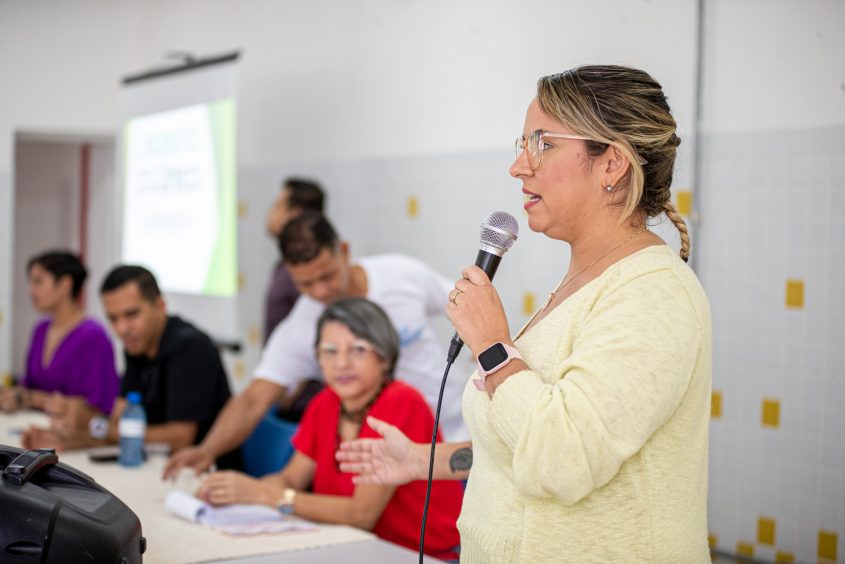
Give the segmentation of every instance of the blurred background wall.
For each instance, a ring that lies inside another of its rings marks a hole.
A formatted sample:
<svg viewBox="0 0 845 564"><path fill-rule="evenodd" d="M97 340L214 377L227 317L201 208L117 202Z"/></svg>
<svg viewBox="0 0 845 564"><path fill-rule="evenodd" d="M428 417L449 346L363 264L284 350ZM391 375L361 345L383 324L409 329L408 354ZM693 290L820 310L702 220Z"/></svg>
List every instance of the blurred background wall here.
<svg viewBox="0 0 845 564"><path fill-rule="evenodd" d="M393 250L417 255L451 278L475 256L480 221L491 211L504 208L522 219L520 185L506 174L537 77L582 64L615 63L644 68L665 86L683 140L673 188L677 205L691 222L696 269L710 297L714 316L715 357L710 492L711 544L720 550L770 560L843 560L845 523L845 374L840 360L845 346L845 118L845 3L838 0L732 0L466 1L362 0L354 2L232 1L0 1L0 373L18 373L33 316L27 300L23 265L30 254L50 245L78 247L85 236L92 274L87 303L92 314L102 316L95 289L103 273L119 258L120 212L113 158L120 124L120 78L162 63L167 50L186 50L200 56L240 50L238 89L239 270L238 329L244 348L226 359L235 389L243 387L260 354L262 297L277 253L263 226L264 215L286 175L308 175L324 183L329 195L328 213L357 256ZM524 229L496 279L515 331L566 271L568 250L528 231ZM79 198L80 152L89 145L91 193ZM654 227L677 245L671 225ZM87 231L78 225L87 214Z"/></svg>

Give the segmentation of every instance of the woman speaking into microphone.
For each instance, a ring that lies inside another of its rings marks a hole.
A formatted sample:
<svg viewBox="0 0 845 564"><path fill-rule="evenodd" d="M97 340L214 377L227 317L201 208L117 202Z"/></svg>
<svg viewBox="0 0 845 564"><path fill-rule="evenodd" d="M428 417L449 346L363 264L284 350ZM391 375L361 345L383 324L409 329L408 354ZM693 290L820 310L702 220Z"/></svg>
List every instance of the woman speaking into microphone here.
<svg viewBox="0 0 845 564"><path fill-rule="evenodd" d="M500 298L484 272L474 266L466 268L449 297L448 314L459 336L478 359L478 370L468 379L463 398L463 414L473 441L436 448L434 479L469 479L459 521L462 562L710 562L707 541L707 455L712 356L710 306L698 279L685 262L691 252L686 225L669 200L677 145L676 126L661 86L644 71L618 66L585 66L539 79L536 96L530 103L509 174L521 181L530 229L570 245L571 257L562 279L528 323L512 339ZM368 424L383 437L343 443L337 454L343 470L357 473L357 484L397 484L426 478L431 446L411 442L395 427L371 418ZM680 258L648 226L649 219L665 214L681 232ZM564 253L549 257L548 269L559 269Z"/></svg>

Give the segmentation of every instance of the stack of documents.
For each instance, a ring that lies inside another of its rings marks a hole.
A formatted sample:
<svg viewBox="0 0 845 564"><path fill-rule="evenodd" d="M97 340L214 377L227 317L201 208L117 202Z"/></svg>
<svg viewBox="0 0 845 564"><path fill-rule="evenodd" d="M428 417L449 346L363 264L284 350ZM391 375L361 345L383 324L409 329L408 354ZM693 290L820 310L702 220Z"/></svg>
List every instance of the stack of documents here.
<svg viewBox="0 0 845 564"><path fill-rule="evenodd" d="M211 505L189 494L174 489L165 496L165 506L172 513L186 520L207 526L228 534L240 535L317 530L312 523L294 517L284 516L274 509L264 505L250 504L239 504L217 507Z"/></svg>

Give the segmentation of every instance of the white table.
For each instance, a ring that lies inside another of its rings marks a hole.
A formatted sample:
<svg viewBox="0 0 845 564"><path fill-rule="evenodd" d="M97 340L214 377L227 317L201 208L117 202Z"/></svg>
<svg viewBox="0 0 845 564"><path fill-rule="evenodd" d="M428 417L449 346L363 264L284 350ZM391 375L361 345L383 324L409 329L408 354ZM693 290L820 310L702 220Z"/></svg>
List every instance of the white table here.
<svg viewBox="0 0 845 564"><path fill-rule="evenodd" d="M226 564L326 564L330 563L357 564L390 563L413 564L418 562L418 553L405 548L379 539L371 541L365 541L306 550L302 551L226 560ZM431 564L442 561L425 556L424 562Z"/></svg>
<svg viewBox="0 0 845 564"><path fill-rule="evenodd" d="M379 539L369 532L346 526L317 524L317 530L252 536L232 536L177 518L165 509L163 498L172 488L193 492L198 482L188 471L184 472L175 483L162 483L160 476L165 460L164 456L151 456L140 468L125 468L113 463L95 463L90 461L86 451L58 453L60 461L86 473L119 498L139 517L147 544L144 561L153 564L222 561L259 564L272 562L333 563L341 559L346 564L369 562L413 563L417 561L416 553ZM0 444L20 446L20 431L32 424L44 425L47 419L41 414L31 413L0 414ZM439 560L426 558L431 564Z"/></svg>

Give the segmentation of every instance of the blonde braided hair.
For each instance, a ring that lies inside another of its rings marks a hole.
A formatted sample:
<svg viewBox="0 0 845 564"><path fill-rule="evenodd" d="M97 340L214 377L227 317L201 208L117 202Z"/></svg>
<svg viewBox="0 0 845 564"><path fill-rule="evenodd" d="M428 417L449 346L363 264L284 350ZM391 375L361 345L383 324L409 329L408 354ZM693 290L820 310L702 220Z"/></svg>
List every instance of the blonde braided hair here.
<svg viewBox="0 0 845 564"><path fill-rule="evenodd" d="M670 201L667 201L664 205L663 213L671 220L679 232L681 244L680 253L681 258L686 262L688 261L690 254L690 241L688 229L685 221L681 215Z"/></svg>

